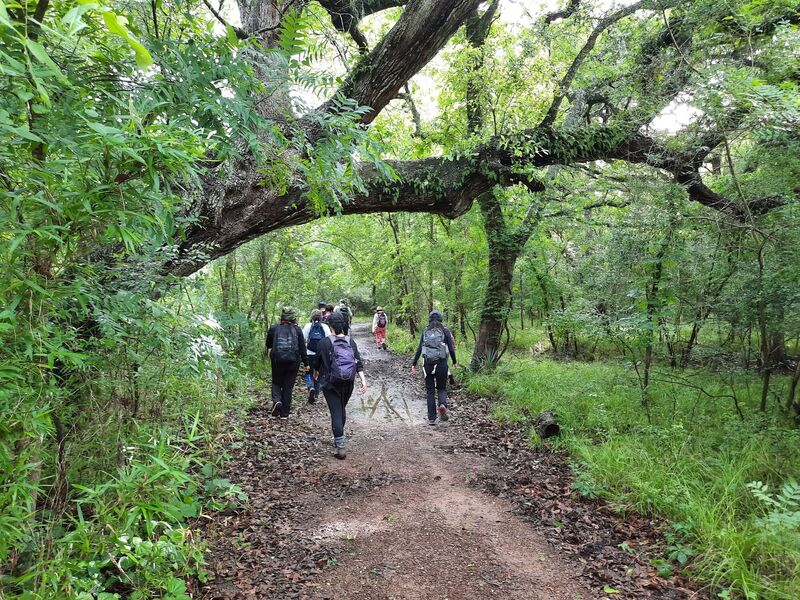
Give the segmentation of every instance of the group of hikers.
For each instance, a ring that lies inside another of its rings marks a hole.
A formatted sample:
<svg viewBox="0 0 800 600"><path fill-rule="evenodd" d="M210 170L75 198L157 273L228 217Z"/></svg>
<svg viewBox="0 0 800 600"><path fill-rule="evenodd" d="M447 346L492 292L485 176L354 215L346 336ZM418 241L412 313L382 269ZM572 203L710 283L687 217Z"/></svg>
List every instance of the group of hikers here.
<svg viewBox="0 0 800 600"><path fill-rule="evenodd" d="M357 378L360 383L360 393L366 394L367 388L364 366L356 341L349 336L354 314L347 299L343 298L336 307L321 300L317 308L311 311L309 322L300 328L296 309L287 306L282 309L279 323L272 325L267 332L266 347L269 352L272 374L271 398L272 402L271 416L286 421L290 415L293 390L301 363L304 367L309 403L315 403L322 391L330 413L331 424L336 450L334 456L340 460L346 457L344 428L346 421L346 406L354 390ZM434 310L429 313L429 321L421 336L411 367L411 372L415 374L421 357L427 392L427 416L429 426L449 419L446 387L449 373L448 358L452 359L453 368L457 366L455 344L452 332L444 326L441 312ZM386 339L388 317L381 306L375 308L371 329L377 349L387 350Z"/></svg>

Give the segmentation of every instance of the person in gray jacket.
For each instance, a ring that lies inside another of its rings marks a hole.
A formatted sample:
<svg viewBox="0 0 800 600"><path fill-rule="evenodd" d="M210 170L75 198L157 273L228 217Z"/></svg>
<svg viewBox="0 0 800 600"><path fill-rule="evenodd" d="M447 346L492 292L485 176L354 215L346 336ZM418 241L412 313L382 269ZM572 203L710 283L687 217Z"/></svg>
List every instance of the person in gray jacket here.
<svg viewBox="0 0 800 600"><path fill-rule="evenodd" d="M440 420L445 421L449 420L448 409L448 400L446 388L449 374L448 357L452 358L453 368L457 367L457 363L454 339L450 330L442 324L442 314L436 310L432 310L429 316L429 322L422 334L413 360L411 369L412 373L416 373L417 364L421 356L423 357L423 373L425 377L427 396L427 413L429 425L436 425L437 411Z"/></svg>

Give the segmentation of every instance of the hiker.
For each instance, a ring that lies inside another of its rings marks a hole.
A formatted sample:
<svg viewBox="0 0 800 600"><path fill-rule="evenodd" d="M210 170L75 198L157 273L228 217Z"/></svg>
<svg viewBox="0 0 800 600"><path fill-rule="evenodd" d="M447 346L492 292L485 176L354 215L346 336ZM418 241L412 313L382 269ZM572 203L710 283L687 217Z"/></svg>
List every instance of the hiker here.
<svg viewBox="0 0 800 600"><path fill-rule="evenodd" d="M283 420L288 419L291 406L292 392L301 362L305 365L306 372L310 370L306 346L302 330L297 324L297 314L295 309L287 306L282 309L279 324L272 325L268 331L266 343L266 347L271 350L270 355L272 375L272 387L271 392L273 405L271 413L273 417L279 417Z"/></svg>
<svg viewBox="0 0 800 600"><path fill-rule="evenodd" d="M333 304L327 304L323 315L323 323L327 323L331 316L334 312L334 308Z"/></svg>
<svg viewBox="0 0 800 600"><path fill-rule="evenodd" d="M349 305L349 302L347 298L341 298L339 304L335 309L335 312L341 313L346 317L347 323L347 329L345 333L349 333L349 328L352 323L353 314L352 310Z"/></svg>
<svg viewBox="0 0 800 600"><path fill-rule="evenodd" d="M436 425L437 410L441 421L449 420L448 409L448 402L446 389L449 371L448 364L448 354L452 359L453 367L457 368L457 362L453 337L450 331L442 324L442 314L436 310L432 310L429 316L429 322L422 334L411 368L412 373L416 373L418 360L422 354L427 397L428 425Z"/></svg>
<svg viewBox="0 0 800 600"><path fill-rule="evenodd" d="M346 418L346 406L354 390L356 375L361 379L360 392L365 395L367 387L361 358L355 340L347 338L345 332L347 324L346 317L341 313L334 313L329 320L328 324L334 333L320 342L318 349L321 364L318 377L331 417L331 424L336 448L335 457L341 459L346 458L344 429Z"/></svg>
<svg viewBox="0 0 800 600"><path fill-rule="evenodd" d="M386 341L386 334L388 322L388 318L383 308L379 306L376 309L372 324L372 328L371 330L374 336L376 347L379 349L387 350Z"/></svg>
<svg viewBox="0 0 800 600"><path fill-rule="evenodd" d="M311 312L310 322L305 325L303 329L303 335L305 340L309 364L313 372L318 372L320 368L319 355L318 357L317 352L320 342L332 334L328 325L322 322L323 317L323 313L320 309L316 309ZM309 380L309 372L306 375L306 382L309 387L309 403L314 403L319 396L320 386L319 378ZM324 302L319 303L324 306Z"/></svg>

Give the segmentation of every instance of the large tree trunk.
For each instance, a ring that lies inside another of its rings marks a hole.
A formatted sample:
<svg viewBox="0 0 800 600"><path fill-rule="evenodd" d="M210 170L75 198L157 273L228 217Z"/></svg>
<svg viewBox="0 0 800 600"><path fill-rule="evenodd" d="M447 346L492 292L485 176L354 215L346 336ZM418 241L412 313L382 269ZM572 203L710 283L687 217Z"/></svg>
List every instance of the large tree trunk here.
<svg viewBox="0 0 800 600"><path fill-rule="evenodd" d="M646 338L643 369L642 388L642 405L649 410L649 390L651 370L654 356L654 332L660 319L657 313L662 306L661 291L661 285L664 272L664 264L666 255L672 240L674 223L670 223L670 227L665 238L662 242L655 257L655 265L650 280L646 286L646 311L649 327L646 333Z"/></svg>
<svg viewBox="0 0 800 600"><path fill-rule="evenodd" d="M496 365L502 354L501 339L511 307L510 305L514 268L520 249L528 239L521 240L509 231L504 219L499 201L492 193L478 200L484 219L484 227L487 235L488 253L488 263L487 284L481 312L481 318L472 358L471 366L473 370L490 369Z"/></svg>
<svg viewBox="0 0 800 600"><path fill-rule="evenodd" d="M393 236L393 267L396 275L396 279L399 280L404 299L404 303L400 305L396 320L399 325L406 321L410 335L415 338L417 334L417 328L416 319L414 314L405 303L412 300L410 288L400 252L400 243L399 226L393 216L389 214L388 220Z"/></svg>

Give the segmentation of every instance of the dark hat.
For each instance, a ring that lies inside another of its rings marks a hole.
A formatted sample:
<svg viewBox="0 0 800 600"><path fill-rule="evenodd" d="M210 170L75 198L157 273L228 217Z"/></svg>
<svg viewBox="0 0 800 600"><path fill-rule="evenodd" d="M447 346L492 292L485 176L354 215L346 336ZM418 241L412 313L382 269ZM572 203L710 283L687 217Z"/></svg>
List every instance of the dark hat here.
<svg viewBox="0 0 800 600"><path fill-rule="evenodd" d="M282 308L280 319L281 321L296 322L297 320L297 313L296 309L290 306L286 306Z"/></svg>
<svg viewBox="0 0 800 600"><path fill-rule="evenodd" d="M442 321L443 317L441 312L437 310L434 310L429 313L429 320L431 321L435 320L438 321Z"/></svg>
<svg viewBox="0 0 800 600"><path fill-rule="evenodd" d="M327 302L322 300L320 300L318 304L319 307L323 308L327 306Z"/></svg>

